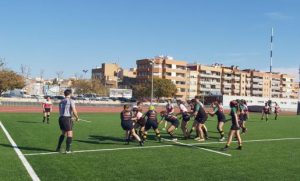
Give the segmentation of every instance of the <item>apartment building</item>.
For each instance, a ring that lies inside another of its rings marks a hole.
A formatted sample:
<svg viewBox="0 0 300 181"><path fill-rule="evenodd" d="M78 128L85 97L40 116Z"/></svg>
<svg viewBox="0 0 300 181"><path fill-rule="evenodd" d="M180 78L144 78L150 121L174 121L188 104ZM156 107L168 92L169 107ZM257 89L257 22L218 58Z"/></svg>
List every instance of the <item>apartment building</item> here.
<svg viewBox="0 0 300 181"><path fill-rule="evenodd" d="M106 87L111 88L117 88L118 86L118 79L119 81L118 75L121 70L122 70L118 64L114 63L103 63L101 67L99 67L92 69L92 78L95 78L100 80Z"/></svg>
<svg viewBox="0 0 300 181"><path fill-rule="evenodd" d="M151 59L144 59L138 60L136 61L137 65L137 80L140 84L141 83L145 82L151 78L153 72L153 77L161 78L170 80L176 85L177 91L176 97L185 99L187 97L188 93L189 86L188 82L190 82L187 77L188 73L187 68L187 62L183 61L175 60L171 57L167 56L158 56ZM190 70L191 75L193 74Z"/></svg>

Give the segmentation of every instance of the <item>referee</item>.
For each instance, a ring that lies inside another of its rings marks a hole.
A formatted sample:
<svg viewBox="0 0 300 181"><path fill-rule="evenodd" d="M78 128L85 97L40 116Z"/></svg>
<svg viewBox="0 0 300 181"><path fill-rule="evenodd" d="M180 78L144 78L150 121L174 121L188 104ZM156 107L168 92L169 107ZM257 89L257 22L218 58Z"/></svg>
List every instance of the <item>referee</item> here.
<svg viewBox="0 0 300 181"><path fill-rule="evenodd" d="M66 153L71 153L71 146L73 134L72 127L73 127L72 116L73 115L76 119L77 120L79 119L75 106L75 102L71 98L72 91L70 89L66 89L64 92L65 98L59 104L59 111L60 115L59 120L59 125L62 132L62 134L60 135L56 151L59 152L61 151L61 145L64 140L65 136L67 136L66 145Z"/></svg>

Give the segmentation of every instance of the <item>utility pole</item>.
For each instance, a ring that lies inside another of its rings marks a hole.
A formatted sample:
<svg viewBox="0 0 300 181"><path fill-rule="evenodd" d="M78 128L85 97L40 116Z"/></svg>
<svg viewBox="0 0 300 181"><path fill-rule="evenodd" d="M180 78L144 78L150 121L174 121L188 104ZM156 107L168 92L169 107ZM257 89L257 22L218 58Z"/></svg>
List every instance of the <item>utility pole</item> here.
<svg viewBox="0 0 300 181"><path fill-rule="evenodd" d="M297 115L300 115L300 66L299 64L299 68L298 72L299 70L298 74L299 72L299 76L298 79L299 77L298 82L298 102Z"/></svg>

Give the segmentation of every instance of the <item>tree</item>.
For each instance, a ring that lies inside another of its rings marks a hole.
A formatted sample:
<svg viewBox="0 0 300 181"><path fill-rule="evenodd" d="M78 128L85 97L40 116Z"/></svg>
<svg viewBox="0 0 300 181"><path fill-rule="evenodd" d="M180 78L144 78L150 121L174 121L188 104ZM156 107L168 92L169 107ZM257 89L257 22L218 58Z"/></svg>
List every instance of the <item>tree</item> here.
<svg viewBox="0 0 300 181"><path fill-rule="evenodd" d="M16 73L12 71L8 70L1 70L0 73L0 95L4 92L8 90L19 89L23 89L21 88L25 87L25 81L23 76L19 75Z"/></svg>
<svg viewBox="0 0 300 181"><path fill-rule="evenodd" d="M74 88L76 94L85 94L92 93L100 95L104 95L106 91L105 88L98 79L87 80L85 79L79 79L77 80L73 80L72 84L72 88Z"/></svg>
<svg viewBox="0 0 300 181"><path fill-rule="evenodd" d="M153 83L153 91L154 97L156 97L158 99L162 97L172 97L176 94L177 90L176 86L170 81L172 80L158 78L154 78ZM145 82L147 83L133 85L132 87L133 91L133 95L134 97L139 98L151 97L151 79L150 79Z"/></svg>

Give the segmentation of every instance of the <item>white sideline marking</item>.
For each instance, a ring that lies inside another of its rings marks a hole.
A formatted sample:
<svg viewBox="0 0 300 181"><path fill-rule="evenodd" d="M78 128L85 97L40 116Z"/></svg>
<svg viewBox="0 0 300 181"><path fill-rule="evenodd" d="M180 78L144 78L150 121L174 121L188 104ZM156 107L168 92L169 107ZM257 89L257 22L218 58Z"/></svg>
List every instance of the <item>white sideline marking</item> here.
<svg viewBox="0 0 300 181"><path fill-rule="evenodd" d="M300 140L300 138L280 138L276 139L268 139L252 140L246 140L242 141L243 143L258 142L266 142L277 141L292 140ZM226 143L225 141L223 142L214 142L200 143L190 144L193 145L199 145L214 144L222 144ZM236 141L231 141L234 142L238 142Z"/></svg>
<svg viewBox="0 0 300 181"><path fill-rule="evenodd" d="M170 147L174 145L162 145L158 146L151 146L135 147L118 148L107 149L103 149L87 150L82 150L70 152L72 153L76 153L93 152L97 152L110 151L125 150L140 149L157 148L166 147ZM26 156L44 155L57 154L59 154L59 152L46 152L42 153L38 153L24 154Z"/></svg>
<svg viewBox="0 0 300 181"><path fill-rule="evenodd" d="M25 167L26 169L33 181L40 181L39 177L37 175L30 164L29 163L22 152L20 150L8 132L0 120L0 126L8 139L12 147L13 147L19 158Z"/></svg>
<svg viewBox="0 0 300 181"><path fill-rule="evenodd" d="M229 157L233 155L229 154L213 150L204 148L198 147L192 144L187 144L176 141L171 140L163 138L161 139L171 142L173 142L180 145L191 147L203 150L210 152L216 153L219 154L226 156L230 156Z"/></svg>

